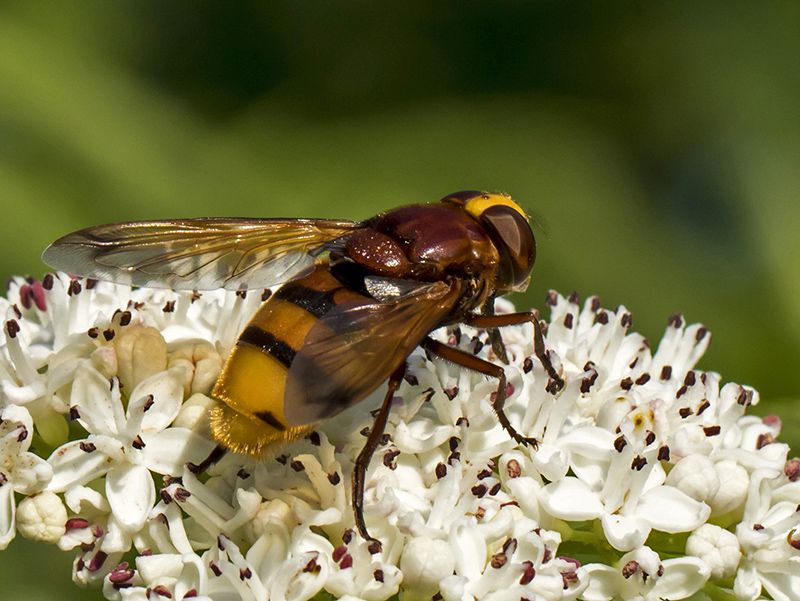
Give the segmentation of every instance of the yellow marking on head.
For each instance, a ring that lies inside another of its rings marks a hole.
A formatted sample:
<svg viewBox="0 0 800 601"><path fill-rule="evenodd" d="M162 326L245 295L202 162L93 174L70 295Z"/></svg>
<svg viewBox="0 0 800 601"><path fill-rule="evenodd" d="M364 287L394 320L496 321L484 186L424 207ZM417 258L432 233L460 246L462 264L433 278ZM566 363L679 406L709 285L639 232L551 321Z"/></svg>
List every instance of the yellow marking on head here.
<svg viewBox="0 0 800 601"><path fill-rule="evenodd" d="M527 220L528 216L522 208L508 195L499 193L483 193L468 200L464 206L466 211L476 218L480 218L482 213L491 207L496 206L506 206L511 208L520 214Z"/></svg>

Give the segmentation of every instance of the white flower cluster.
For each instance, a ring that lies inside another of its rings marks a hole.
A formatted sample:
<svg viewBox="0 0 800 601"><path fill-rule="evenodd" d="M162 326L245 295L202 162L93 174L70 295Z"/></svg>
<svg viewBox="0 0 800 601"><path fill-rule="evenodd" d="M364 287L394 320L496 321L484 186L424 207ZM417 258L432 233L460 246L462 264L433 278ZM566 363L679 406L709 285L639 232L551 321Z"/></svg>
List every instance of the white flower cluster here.
<svg viewBox="0 0 800 601"><path fill-rule="evenodd" d="M73 578L77 584L96 584L109 600L186 599L295 601L316 598L381 600L390 598L499 601L713 599L800 600L800 460L787 460L788 446L777 441L781 421L745 415L759 397L751 388L721 382L718 374L693 369L711 338L705 329L673 316L655 353L641 336L630 331L631 315L622 307L609 312L593 297L583 303L553 294L546 346L566 385L558 391L533 353L531 325L503 329L509 356L507 414L521 434L539 439L538 449L518 446L498 423L490 405L497 382L415 352L381 446L372 460L365 495L365 519L383 547L365 543L353 530L349 480L380 393L328 422L272 460L258 463L228 454L206 474L196 475L185 466L203 459L215 448L206 428L210 389L235 338L262 300L258 293L181 293L131 288L57 274L40 281L15 279L0 306L3 319L0 352L0 548L5 548L18 530L23 536L75 551ZM486 334L464 326L436 331L438 339L492 360ZM510 303L498 302L498 311L511 311Z"/></svg>

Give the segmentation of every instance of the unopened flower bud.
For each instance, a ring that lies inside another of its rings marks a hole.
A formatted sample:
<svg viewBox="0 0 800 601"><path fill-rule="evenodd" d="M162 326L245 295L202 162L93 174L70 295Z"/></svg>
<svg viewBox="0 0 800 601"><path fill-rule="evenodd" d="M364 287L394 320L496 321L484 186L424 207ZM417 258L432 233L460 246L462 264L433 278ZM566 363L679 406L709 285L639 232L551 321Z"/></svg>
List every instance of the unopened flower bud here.
<svg viewBox="0 0 800 601"><path fill-rule="evenodd" d="M168 354L168 367L180 367L185 370L184 391L186 396L195 393L206 393L210 390L217 378L222 367L223 362L222 358L213 345L206 341L183 343Z"/></svg>
<svg viewBox="0 0 800 601"><path fill-rule="evenodd" d="M708 502L712 509L712 515L716 516L726 514L742 506L747 496L750 478L746 469L733 460L725 460L715 464L714 468L717 474L720 485L717 492Z"/></svg>
<svg viewBox="0 0 800 601"><path fill-rule="evenodd" d="M119 329L113 339L114 347L116 351L118 368L117 374L124 390L131 391L140 382L155 374L167 369L167 344L158 330L152 327L145 327L137 324Z"/></svg>
<svg viewBox="0 0 800 601"><path fill-rule="evenodd" d="M17 528L21 535L31 540L56 544L65 531L65 524L67 520L67 512L60 498L54 493L47 491L42 493L24 498L19 504L17 510Z"/></svg>
<svg viewBox="0 0 800 601"><path fill-rule="evenodd" d="M429 598L439 590L440 582L446 577L452 575L455 564L452 550L449 544L442 540L417 537L408 542L404 549L400 564L403 575L403 585L409 598Z"/></svg>
<svg viewBox="0 0 800 601"><path fill-rule="evenodd" d="M692 454L680 460L670 472L666 480L667 484L674 486L696 500L704 502L713 498L718 492L720 485L719 479L713 463L706 455Z"/></svg>
<svg viewBox="0 0 800 601"><path fill-rule="evenodd" d="M741 556L741 552L736 535L731 532L713 524L704 524L690 535L686 544L686 553L702 559L710 568L712 578L717 579L726 578L735 575Z"/></svg>

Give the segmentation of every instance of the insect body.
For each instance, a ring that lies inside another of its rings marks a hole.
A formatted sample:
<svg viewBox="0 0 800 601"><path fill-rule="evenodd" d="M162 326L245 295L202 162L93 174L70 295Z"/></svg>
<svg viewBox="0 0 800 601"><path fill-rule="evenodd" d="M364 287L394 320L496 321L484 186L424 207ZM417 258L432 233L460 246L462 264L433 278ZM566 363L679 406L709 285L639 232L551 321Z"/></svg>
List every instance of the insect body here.
<svg viewBox="0 0 800 601"><path fill-rule="evenodd" d="M534 325L535 351L557 389L563 384L546 355L538 318L531 312L493 316L494 297L527 287L535 256L535 240L524 212L509 196L464 190L446 197L439 203L399 207L362 222L278 219L206 219L127 223L90 228L62 237L45 251L44 260L54 267L85 276L147 286L166 286L177 289L258 288L284 283L262 306L241 333L211 394L219 401L210 416L213 437L226 448L255 457L268 456L278 445L310 433L319 422L360 401L389 378L388 390L353 472L353 500L356 524L363 537L370 538L363 517L363 494L366 469L387 421L391 399L404 375L406 357L420 344L431 354L499 379L493 405L502 426L521 444L536 444L513 429L504 412L505 376L502 367L431 339L429 333L440 326L458 322L489 329L531 321ZM506 356L498 334L492 341L498 356Z"/></svg>

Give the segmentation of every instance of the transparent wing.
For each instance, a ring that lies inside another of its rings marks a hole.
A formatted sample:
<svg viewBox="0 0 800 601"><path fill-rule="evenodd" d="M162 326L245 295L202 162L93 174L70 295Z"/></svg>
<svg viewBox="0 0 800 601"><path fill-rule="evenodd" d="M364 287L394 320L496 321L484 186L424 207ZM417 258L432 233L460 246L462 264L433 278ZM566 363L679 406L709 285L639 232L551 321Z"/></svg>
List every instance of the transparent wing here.
<svg viewBox="0 0 800 601"><path fill-rule="evenodd" d="M314 257L325 249L327 244L358 227L356 223L348 221L305 219L267 219L204 218L198 219L134 222L96 226L69 234L56 241L44 251L43 260L52 267L77 275L139 286L205 290L221 288L234 289L263 288L287 281L313 265Z"/></svg>
<svg viewBox="0 0 800 601"><path fill-rule="evenodd" d="M379 386L423 339L429 332L439 326L454 308L462 292L462 282L452 281L420 284L412 291L388 301L338 306L315 324L307 336L301 349L294 358L287 377L284 411L291 424L305 424L330 416L358 402Z"/></svg>

